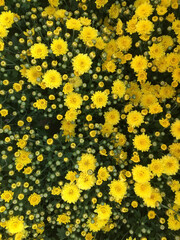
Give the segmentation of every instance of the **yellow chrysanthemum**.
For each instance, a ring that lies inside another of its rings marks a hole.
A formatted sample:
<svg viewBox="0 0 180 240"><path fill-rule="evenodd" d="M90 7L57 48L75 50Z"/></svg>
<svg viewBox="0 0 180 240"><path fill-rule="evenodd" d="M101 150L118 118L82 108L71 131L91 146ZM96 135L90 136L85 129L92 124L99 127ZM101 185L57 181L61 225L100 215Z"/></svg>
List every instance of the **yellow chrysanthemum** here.
<svg viewBox="0 0 180 240"><path fill-rule="evenodd" d="M46 72L43 76L43 83L45 83L46 87L53 89L53 88L57 88L62 84L62 80L61 75L58 71L53 69L54 70L50 70L46 71Z"/></svg>
<svg viewBox="0 0 180 240"><path fill-rule="evenodd" d="M109 220L102 220L97 217L97 214L93 219L89 219L87 222L88 228L89 226L90 231L94 232L98 232L99 231L105 226L108 221Z"/></svg>
<svg viewBox="0 0 180 240"><path fill-rule="evenodd" d="M78 113L75 109L71 109L67 111L65 115L65 118L66 120L72 122L70 121L75 121L77 118Z"/></svg>
<svg viewBox="0 0 180 240"><path fill-rule="evenodd" d="M112 94L114 94L118 96L120 98L122 98L124 95L126 91L126 88L124 83L122 82L124 81L119 80L115 80L113 83L112 90Z"/></svg>
<svg viewBox="0 0 180 240"><path fill-rule="evenodd" d="M110 111L106 112L105 112L104 116L106 124L107 123L114 125L118 124L118 123L120 120L120 115L119 111L115 109L111 109Z"/></svg>
<svg viewBox="0 0 180 240"><path fill-rule="evenodd" d="M113 208L109 206L111 205L109 205L105 203L103 204L97 204L97 206L94 212L98 214L98 215L97 217L101 220L109 220L110 217L112 213L111 209Z"/></svg>
<svg viewBox="0 0 180 240"><path fill-rule="evenodd" d="M33 206L35 206L39 204L41 200L41 196L39 194L35 193L34 193L30 195L28 199L29 203Z"/></svg>
<svg viewBox="0 0 180 240"><path fill-rule="evenodd" d="M12 190L7 191L9 190L4 190L2 194L1 195L1 199L2 199L6 202L11 202L9 201L13 199L14 192L10 191Z"/></svg>
<svg viewBox="0 0 180 240"><path fill-rule="evenodd" d="M31 160L30 156L29 158L30 154L32 153L24 150L18 150L18 155L20 156L16 157L15 162L16 164L20 164L19 163L23 165L24 166L25 166L30 163L31 163L32 160Z"/></svg>
<svg viewBox="0 0 180 240"><path fill-rule="evenodd" d="M157 203L161 203L162 202L162 198L160 193L154 189L153 188L150 196L151 197L147 197L143 198L144 200L144 204L148 207L154 208L157 207Z"/></svg>
<svg viewBox="0 0 180 240"><path fill-rule="evenodd" d="M176 215L170 215L168 219L168 228L171 230L175 231L180 230L180 216L178 215L174 216Z"/></svg>
<svg viewBox="0 0 180 240"><path fill-rule="evenodd" d="M173 124L172 122L171 128L171 132L172 136L176 138L178 141L180 138L180 121L178 118Z"/></svg>
<svg viewBox="0 0 180 240"><path fill-rule="evenodd" d="M153 159L152 158L151 163L149 166L150 171L155 175L157 175L159 177L162 175L163 171L163 161L160 159Z"/></svg>
<svg viewBox="0 0 180 240"><path fill-rule="evenodd" d="M8 31L4 26L0 25L0 38L3 38L7 36L8 35Z"/></svg>
<svg viewBox="0 0 180 240"><path fill-rule="evenodd" d="M114 197L115 201L119 201L119 200L123 199L127 191L127 186L126 182L119 180L113 180L112 182L111 180L110 186L109 184L110 190L109 194L113 197Z"/></svg>
<svg viewBox="0 0 180 240"><path fill-rule="evenodd" d="M38 110L41 109L45 110L47 107L47 101L44 99L39 99L33 104L34 108L35 106Z"/></svg>
<svg viewBox="0 0 180 240"><path fill-rule="evenodd" d="M180 160L180 143L172 143L169 147L170 154L175 157L179 160Z"/></svg>
<svg viewBox="0 0 180 240"><path fill-rule="evenodd" d="M18 233L23 232L24 228L24 222L23 220L19 220L19 217L17 216L15 217L11 217L6 223L6 227L7 231L11 234L15 234Z"/></svg>
<svg viewBox="0 0 180 240"><path fill-rule="evenodd" d="M83 28L79 35L79 38L82 39L85 44L90 43L93 41L91 40L96 40L96 39L98 35L98 30L96 30L96 29L89 26L85 27L83 27Z"/></svg>
<svg viewBox="0 0 180 240"><path fill-rule="evenodd" d="M100 167L99 171L98 169L98 174L97 175L98 179L102 180L103 181L107 181L109 176L110 176L110 175L107 169L105 168L107 167Z"/></svg>
<svg viewBox="0 0 180 240"><path fill-rule="evenodd" d="M140 19L145 19L149 17L153 12L153 8L152 5L147 2L145 2L138 6L135 12L136 16Z"/></svg>
<svg viewBox="0 0 180 240"><path fill-rule="evenodd" d="M69 93L65 99L65 105L70 109L76 109L81 108L82 103L83 101L81 96L82 95L74 92L71 93Z"/></svg>
<svg viewBox="0 0 180 240"><path fill-rule="evenodd" d="M37 70L36 66L32 66L32 67L26 70L26 76L28 80L28 82L33 83L31 84L36 85L38 83L38 79L40 81L42 74L42 72Z"/></svg>
<svg viewBox="0 0 180 240"><path fill-rule="evenodd" d="M86 154L82 154L80 161L78 161L78 168L79 166L78 170L84 172L88 172L86 171L90 170L94 171L96 167L96 157L95 159L94 155L87 153Z"/></svg>
<svg viewBox="0 0 180 240"><path fill-rule="evenodd" d="M150 47L149 48L149 52L150 58L154 59L158 59L165 55L164 47L163 47L162 43L155 44L155 43Z"/></svg>
<svg viewBox="0 0 180 240"><path fill-rule="evenodd" d="M137 166L133 167L132 171L133 177L134 180L139 183L146 183L150 181L150 172L148 168L144 166L140 165L135 165Z"/></svg>
<svg viewBox="0 0 180 240"><path fill-rule="evenodd" d="M104 92L100 91L96 91L91 98L93 102L93 104L94 104L96 108L101 108L106 106L108 99L108 95Z"/></svg>
<svg viewBox="0 0 180 240"><path fill-rule="evenodd" d="M176 157L165 155L167 156L163 156L162 159L163 166L164 170L163 168L163 173L167 175L174 175L178 172L179 168L179 162L177 158Z"/></svg>
<svg viewBox="0 0 180 240"><path fill-rule="evenodd" d="M45 44L41 43L37 43L33 45L33 47L32 45L30 49L32 57L36 59L45 59L48 55L48 48Z"/></svg>
<svg viewBox="0 0 180 240"><path fill-rule="evenodd" d="M90 175L85 172L81 172L77 180L77 185L79 189L84 190L88 190L90 189L95 185L96 179L94 175L95 174L92 174Z"/></svg>
<svg viewBox="0 0 180 240"><path fill-rule="evenodd" d="M133 127L139 127L144 121L144 116L139 112L135 110L136 111L130 111L132 112L128 113L127 117L127 121L128 125L132 126Z"/></svg>
<svg viewBox="0 0 180 240"><path fill-rule="evenodd" d="M58 7L59 3L59 0L48 0L49 4L54 7Z"/></svg>
<svg viewBox="0 0 180 240"><path fill-rule="evenodd" d="M71 29L79 31L81 28L81 24L80 20L73 18L71 18L67 20L66 23L66 27L69 29Z"/></svg>
<svg viewBox="0 0 180 240"><path fill-rule="evenodd" d="M150 197L152 190L152 188L149 182L144 183L140 183L136 182L134 186L134 190L136 195L142 198L149 197Z"/></svg>
<svg viewBox="0 0 180 240"><path fill-rule="evenodd" d="M70 216L69 216L64 213L60 215L58 215L57 221L60 225L61 223L65 224L70 222Z"/></svg>
<svg viewBox="0 0 180 240"><path fill-rule="evenodd" d="M73 69L75 72L76 73L79 75L83 75L83 74L88 72L90 70L92 63L91 59L90 58L87 54L80 54L82 53L78 54L76 57L75 56L72 60Z"/></svg>
<svg viewBox="0 0 180 240"><path fill-rule="evenodd" d="M149 108L151 104L152 105L154 104L157 103L158 100L157 100L156 96L150 93L148 94L143 94L142 98L141 99L141 105L145 108Z"/></svg>
<svg viewBox="0 0 180 240"><path fill-rule="evenodd" d="M131 68L135 70L134 71L138 73L139 72L144 70L147 69L148 64L148 60L146 59L147 58L141 55L138 56L137 54L132 60L131 63Z"/></svg>
<svg viewBox="0 0 180 240"><path fill-rule="evenodd" d="M136 30L139 35L149 34L153 31L154 27L154 24L149 20L146 19L144 20L137 21L139 22L136 24Z"/></svg>
<svg viewBox="0 0 180 240"><path fill-rule="evenodd" d="M61 194L63 200L68 203L73 203L77 202L80 196L80 191L76 184L72 183L68 183L64 185L62 189Z"/></svg>
<svg viewBox="0 0 180 240"><path fill-rule="evenodd" d="M116 40L117 46L118 47L120 51L128 51L131 47L132 43L132 39L131 37L127 35L128 36L121 36Z"/></svg>
<svg viewBox="0 0 180 240"><path fill-rule="evenodd" d="M68 49L68 45L66 41L65 41L61 38L57 38L59 39L53 39L53 41L51 45L51 47L53 54L55 54L57 56L63 55L67 53Z"/></svg>
<svg viewBox="0 0 180 240"><path fill-rule="evenodd" d="M148 151L151 145L151 142L149 136L147 136L147 135L143 133L144 134L138 135L137 134L133 140L133 144L136 149L143 152Z"/></svg>
<svg viewBox="0 0 180 240"><path fill-rule="evenodd" d="M13 13L10 11L3 11L2 13L1 11L0 18L0 24L6 28L11 28L13 23L14 23L14 13Z"/></svg>

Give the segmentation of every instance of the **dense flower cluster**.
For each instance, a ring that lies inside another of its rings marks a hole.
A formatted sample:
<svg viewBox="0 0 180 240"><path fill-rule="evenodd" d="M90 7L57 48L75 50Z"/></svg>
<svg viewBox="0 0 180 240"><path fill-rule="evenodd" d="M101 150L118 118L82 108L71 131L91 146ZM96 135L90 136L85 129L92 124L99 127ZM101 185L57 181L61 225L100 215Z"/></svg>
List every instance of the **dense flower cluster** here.
<svg viewBox="0 0 180 240"><path fill-rule="evenodd" d="M0 239L15 240L27 239L52 240L58 239L93 240L109 239L126 240L180 240L180 173L179 169L180 153L180 120L179 116L180 96L180 6L177 0L119 0L115 1L101 0L0 0L0 151Z"/></svg>

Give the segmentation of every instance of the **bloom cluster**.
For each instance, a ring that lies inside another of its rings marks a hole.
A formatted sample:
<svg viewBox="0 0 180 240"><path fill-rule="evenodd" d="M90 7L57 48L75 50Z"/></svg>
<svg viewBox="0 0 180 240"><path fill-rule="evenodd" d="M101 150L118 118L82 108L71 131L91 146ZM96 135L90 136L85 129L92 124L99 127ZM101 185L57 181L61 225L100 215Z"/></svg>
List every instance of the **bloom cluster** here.
<svg viewBox="0 0 180 240"><path fill-rule="evenodd" d="M115 1L107 0L0 0L0 162L0 239L15 240L27 239L52 240L58 239L93 240L108 239L139 240L180 240L180 173L179 169L180 151L180 120L179 116L180 96L180 6L177 0L119 0Z"/></svg>

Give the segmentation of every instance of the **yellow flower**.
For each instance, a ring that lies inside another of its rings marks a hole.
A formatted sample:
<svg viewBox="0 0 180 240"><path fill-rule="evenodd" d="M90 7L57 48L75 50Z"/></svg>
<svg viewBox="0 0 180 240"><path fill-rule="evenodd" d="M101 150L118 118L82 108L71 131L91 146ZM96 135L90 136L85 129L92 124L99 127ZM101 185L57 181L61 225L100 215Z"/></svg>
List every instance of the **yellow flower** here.
<svg viewBox="0 0 180 240"><path fill-rule="evenodd" d="M102 37L100 37L96 38L96 40L95 47L99 49L99 50L103 50L105 48L106 44L103 40Z"/></svg>
<svg viewBox="0 0 180 240"><path fill-rule="evenodd" d="M63 55L67 53L68 49L68 45L66 41L65 41L61 38L57 38L59 39L53 39L53 41L51 45L51 47L53 54L55 54L57 56Z"/></svg>
<svg viewBox="0 0 180 240"><path fill-rule="evenodd" d="M66 23L66 27L69 29L71 29L79 31L81 29L81 25L80 20L73 18L71 18L67 20Z"/></svg>
<svg viewBox="0 0 180 240"><path fill-rule="evenodd" d="M165 6L159 5L156 7L157 14L160 16L161 16L167 13L167 8Z"/></svg>
<svg viewBox="0 0 180 240"><path fill-rule="evenodd" d="M52 195L58 195L62 192L61 191L60 187L54 187L53 185L53 188L51 192Z"/></svg>
<svg viewBox="0 0 180 240"><path fill-rule="evenodd" d="M96 29L89 26L85 27L83 27L83 28L80 32L79 37L86 45L88 42L92 42L92 40L96 40L96 39L98 35L98 30L96 30Z"/></svg>
<svg viewBox="0 0 180 240"><path fill-rule="evenodd" d="M110 207L111 206L105 203L102 204L97 204L97 206L94 212L98 214L97 217L101 220L109 220L110 217L112 213L111 209L112 211L112 208Z"/></svg>
<svg viewBox="0 0 180 240"><path fill-rule="evenodd" d="M150 197L152 190L152 188L149 182L141 183L136 182L134 185L134 190L136 195L142 198L146 197Z"/></svg>
<svg viewBox="0 0 180 240"><path fill-rule="evenodd" d="M176 81L180 82L180 67L178 67L174 69L172 75L174 81Z"/></svg>
<svg viewBox="0 0 180 240"><path fill-rule="evenodd" d="M156 214L153 210L149 210L151 211L148 211L148 218L150 219L154 219L156 215Z"/></svg>
<svg viewBox="0 0 180 240"><path fill-rule="evenodd" d="M131 63L131 68L135 70L134 71L138 73L139 72L143 70L147 69L148 64L148 60L146 59L147 58L141 55L138 56L137 54L132 60Z"/></svg>
<svg viewBox="0 0 180 240"><path fill-rule="evenodd" d="M3 38L7 36L8 35L8 31L4 26L0 25L0 38Z"/></svg>
<svg viewBox="0 0 180 240"><path fill-rule="evenodd" d="M136 30L139 35L150 34L154 29L154 25L150 20L144 19L146 20L141 20L137 22L136 26Z"/></svg>
<svg viewBox="0 0 180 240"><path fill-rule="evenodd" d="M65 179L69 180L72 184L76 179L77 172L75 171L68 171L67 175L66 173Z"/></svg>
<svg viewBox="0 0 180 240"><path fill-rule="evenodd" d="M139 183L146 183L150 181L150 172L148 168L144 166L140 165L135 165L137 166L133 167L132 171L133 177L134 180Z"/></svg>
<svg viewBox="0 0 180 240"><path fill-rule="evenodd" d="M96 167L96 157L95 159L94 155L88 153L84 154L86 153L82 154L80 161L78 161L78 168L79 166L78 170L84 172L88 172L88 170L90 170L94 171Z"/></svg>
<svg viewBox="0 0 180 240"><path fill-rule="evenodd" d="M92 219L88 219L87 223L90 230L90 231L95 232L97 232L101 230L106 224L108 220L100 220L97 216L97 215Z"/></svg>
<svg viewBox="0 0 180 240"><path fill-rule="evenodd" d="M66 183L63 187L61 193L62 198L65 202L69 203L73 203L77 202L80 196L80 191L76 184L72 183Z"/></svg>
<svg viewBox="0 0 180 240"><path fill-rule="evenodd" d="M159 120L159 122L161 125L162 126L165 128L169 127L170 125L170 123L168 119L165 119L163 118Z"/></svg>
<svg viewBox="0 0 180 240"><path fill-rule="evenodd" d="M27 141L26 141L22 139L18 139L18 142L15 144L22 149L27 145Z"/></svg>
<svg viewBox="0 0 180 240"><path fill-rule="evenodd" d="M162 157L163 166L164 170L163 168L163 173L167 175L174 175L178 172L179 168L179 162L176 157L166 155Z"/></svg>
<svg viewBox="0 0 180 240"><path fill-rule="evenodd" d="M0 17L0 21L1 25L5 27L6 28L11 28L13 23L14 23L14 13L13 13L10 11L3 12L5 11L1 12Z"/></svg>
<svg viewBox="0 0 180 240"><path fill-rule="evenodd" d="M41 196L39 194L35 193L34 193L30 195L28 199L29 203L33 206L35 206L39 204L41 200Z"/></svg>
<svg viewBox="0 0 180 240"><path fill-rule="evenodd" d="M128 125L132 126L133 127L139 127L144 121L144 116L139 112L135 110L136 111L130 111L132 112L128 113L127 117L127 121Z"/></svg>
<svg viewBox="0 0 180 240"><path fill-rule="evenodd" d="M75 121L77 118L78 113L75 109L71 109L67 111L65 115L65 118L66 120L72 122L70 121Z"/></svg>
<svg viewBox="0 0 180 240"><path fill-rule="evenodd" d="M92 63L92 62L90 58L87 54L83 54L81 53L77 55L77 56L72 59L72 63L74 72L78 74L79 75L83 75L83 74L88 72L90 70Z"/></svg>
<svg viewBox="0 0 180 240"><path fill-rule="evenodd" d="M58 215L57 221L60 225L61 223L65 224L70 222L70 217L68 216L64 213L60 215Z"/></svg>
<svg viewBox="0 0 180 240"><path fill-rule="evenodd" d="M103 181L107 181L109 176L110 176L108 170L107 171L106 167L100 167L99 171L98 169L98 174L97 175L98 179L102 180Z"/></svg>
<svg viewBox="0 0 180 240"><path fill-rule="evenodd" d="M178 215L174 216L176 215L171 215L170 217L169 215L168 222L168 228L171 230L176 231L180 229L180 216Z"/></svg>
<svg viewBox="0 0 180 240"><path fill-rule="evenodd" d="M135 12L135 15L140 19L145 19L149 17L153 12L153 8L152 5L147 2L146 2L144 3L143 3L139 6L137 8Z"/></svg>
<svg viewBox="0 0 180 240"><path fill-rule="evenodd" d="M1 116L4 117L8 115L8 110L6 109L1 109L0 112Z"/></svg>
<svg viewBox="0 0 180 240"><path fill-rule="evenodd" d="M4 49L4 44L3 40L0 39L0 51L3 51Z"/></svg>
<svg viewBox="0 0 180 240"><path fill-rule="evenodd" d="M136 149L143 152L148 151L151 145L151 142L149 136L147 136L147 135L143 133L144 134L138 135L137 134L133 140L133 144Z"/></svg>
<svg viewBox="0 0 180 240"><path fill-rule="evenodd" d="M16 165L19 164L23 164L21 165L26 166L27 164L31 163L32 159L31 161L31 158L29 158L29 155L32 153L24 150L18 150L18 152L17 152L19 156L17 157L16 157L15 161Z"/></svg>
<svg viewBox="0 0 180 240"><path fill-rule="evenodd" d="M111 181L110 185L109 183L110 190L109 194L113 197L114 197L115 201L119 201L119 200L123 199L127 191L127 186L126 182L125 182L121 180L114 180L112 181Z"/></svg>
<svg viewBox="0 0 180 240"><path fill-rule="evenodd" d="M117 46L118 47L120 51L128 51L131 47L132 43L132 39L131 37L127 35L128 36L121 36L116 40Z"/></svg>
<svg viewBox="0 0 180 240"><path fill-rule="evenodd" d="M28 175L32 173L32 168L30 167L28 167L24 169L23 173Z"/></svg>
<svg viewBox="0 0 180 240"><path fill-rule="evenodd" d="M71 93L69 93L65 99L65 105L70 109L76 109L81 108L82 103L83 101L81 96L82 95L74 92Z"/></svg>
<svg viewBox="0 0 180 240"><path fill-rule="evenodd" d="M45 44L41 43L37 43L33 45L33 47L32 45L30 49L32 57L36 59L45 59L48 55L48 48Z"/></svg>
<svg viewBox="0 0 180 240"><path fill-rule="evenodd" d="M152 158L151 163L149 166L150 172L151 170L153 174L158 176L159 177L162 175L163 171L163 161L160 159L153 159Z"/></svg>
<svg viewBox="0 0 180 240"><path fill-rule="evenodd" d="M114 109L112 109L104 114L105 122L110 124L115 125L119 123L120 119L120 115L119 111L113 108Z"/></svg>
<svg viewBox="0 0 180 240"><path fill-rule="evenodd" d="M118 18L120 11L120 4L112 4L109 10L108 9L109 15L109 17L114 19Z"/></svg>
<svg viewBox="0 0 180 240"><path fill-rule="evenodd" d="M106 61L105 67L107 71L112 73L115 72L116 68L116 63L115 65L114 61L108 61L107 63Z"/></svg>
<svg viewBox="0 0 180 240"><path fill-rule="evenodd" d="M62 84L62 80L61 75L58 71L53 69L54 70L47 70L43 77L43 82L45 83L46 87L53 89L53 88L57 88Z"/></svg>
<svg viewBox="0 0 180 240"><path fill-rule="evenodd" d="M149 108L151 104L152 105L154 104L157 103L158 100L157 100L156 96L151 93L147 94L143 94L142 98L141 99L141 105L145 108Z"/></svg>
<svg viewBox="0 0 180 240"><path fill-rule="evenodd" d="M91 98L93 102L93 104L94 104L96 108L101 108L106 106L108 99L108 97L106 93L101 91L96 91Z"/></svg>
<svg viewBox="0 0 180 240"><path fill-rule="evenodd" d="M35 106L38 110L41 109L45 110L47 107L47 101L44 99L39 99L33 104L34 108Z"/></svg>
<svg viewBox="0 0 180 240"><path fill-rule="evenodd" d="M14 234L19 233L24 231L24 222L23 220L19 220L19 217L17 216L15 217L11 217L6 223L6 228L10 234Z"/></svg>
<svg viewBox="0 0 180 240"><path fill-rule="evenodd" d="M59 3L59 0L48 0L49 4L54 7L58 7Z"/></svg>
<svg viewBox="0 0 180 240"><path fill-rule="evenodd" d="M77 179L77 185L79 189L83 190L87 190L91 189L94 185L96 181L96 179L94 175L94 174L89 175L89 174L85 172L81 172L78 178Z"/></svg>
<svg viewBox="0 0 180 240"><path fill-rule="evenodd" d="M6 202L11 202L9 201L13 199L14 192L13 192L9 190L8 192L8 190L4 190L4 191L1 195L1 199L2 199Z"/></svg>
<svg viewBox="0 0 180 240"><path fill-rule="evenodd" d="M5 5L5 1L4 0L0 0L0 6L4 6Z"/></svg>
<svg viewBox="0 0 180 240"><path fill-rule="evenodd" d="M171 143L173 144L169 145L169 151L171 155L175 157L179 160L180 160L180 143Z"/></svg>
<svg viewBox="0 0 180 240"><path fill-rule="evenodd" d="M153 188L150 196L151 197L146 197L143 199L146 206L149 207L153 208L157 207L157 203L159 202L160 203L162 202L162 198L160 193L154 189Z"/></svg>
<svg viewBox="0 0 180 240"><path fill-rule="evenodd" d="M163 47L162 43L155 44L155 43L150 47L149 48L149 52L150 58L157 59L158 59L165 55L164 47Z"/></svg>
<svg viewBox="0 0 180 240"><path fill-rule="evenodd" d="M18 83L14 83L13 85L13 89L17 92L21 91L22 89L22 85Z"/></svg>
<svg viewBox="0 0 180 240"><path fill-rule="evenodd" d="M155 103L149 106L149 113L152 114L157 114L163 112L163 109L159 103Z"/></svg>
<svg viewBox="0 0 180 240"><path fill-rule="evenodd" d="M32 67L26 70L26 76L28 80L28 82L33 83L31 84L35 85L39 82L36 80L40 79L38 80L40 81L42 74L42 72L37 70L36 66L32 66Z"/></svg>
<svg viewBox="0 0 180 240"><path fill-rule="evenodd" d="M178 118L173 124L172 122L171 128L171 132L172 136L176 138L178 141L180 138L180 121Z"/></svg>
<svg viewBox="0 0 180 240"><path fill-rule="evenodd" d="M86 17L80 17L79 19L81 24L85 26L87 26L91 25L91 19L90 19Z"/></svg>
<svg viewBox="0 0 180 240"><path fill-rule="evenodd" d="M107 0L97 0L95 1L96 5L96 8L101 9L99 8L104 7L104 5L109 1Z"/></svg>

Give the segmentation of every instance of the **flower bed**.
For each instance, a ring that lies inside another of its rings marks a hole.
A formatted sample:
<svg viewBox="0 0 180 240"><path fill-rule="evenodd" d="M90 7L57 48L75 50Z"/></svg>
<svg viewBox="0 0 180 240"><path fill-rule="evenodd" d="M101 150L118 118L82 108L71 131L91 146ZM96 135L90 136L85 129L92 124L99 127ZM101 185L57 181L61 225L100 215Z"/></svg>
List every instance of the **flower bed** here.
<svg viewBox="0 0 180 240"><path fill-rule="evenodd" d="M0 150L1 155L0 166L0 240L40 239L111 240L180 240L180 174L179 170L180 150L180 120L179 116L180 96L180 6L177 0L138 0L134 1L88 0L0 0Z"/></svg>

